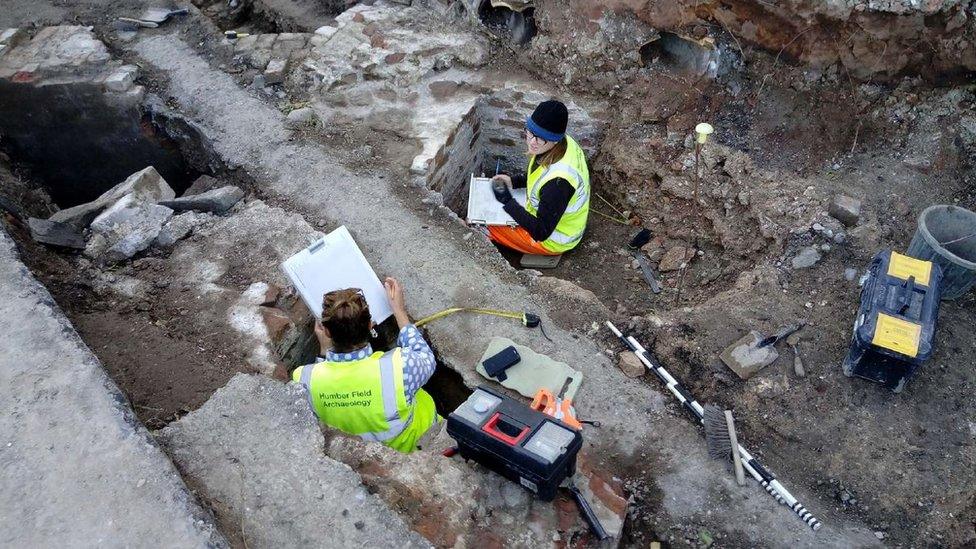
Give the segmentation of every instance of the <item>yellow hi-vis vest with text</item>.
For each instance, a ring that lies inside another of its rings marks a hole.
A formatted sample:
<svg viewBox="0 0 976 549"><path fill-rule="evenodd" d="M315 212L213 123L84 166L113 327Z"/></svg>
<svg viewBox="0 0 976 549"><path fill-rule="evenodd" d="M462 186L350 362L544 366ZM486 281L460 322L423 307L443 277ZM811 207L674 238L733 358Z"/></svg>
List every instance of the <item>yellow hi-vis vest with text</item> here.
<svg viewBox="0 0 976 549"><path fill-rule="evenodd" d="M416 451L418 439L438 420L433 399L423 389L419 389L412 405L408 404L405 397L402 353L399 348L387 353L377 352L366 358L347 362L324 362L299 368L294 371L293 380L301 383L308 391L309 404L321 422L349 434L360 436L363 440L380 442L403 453Z"/></svg>
<svg viewBox="0 0 976 549"><path fill-rule="evenodd" d="M562 253L576 247L582 238L586 225L589 207L590 187L588 169L583 151L573 138L566 135L567 151L561 159L547 167L535 166L535 156L530 159L527 178L527 197L526 212L536 216L539 206L541 189L545 183L555 178L561 178L567 180L575 190L563 215L560 219L554 231L541 245L553 253Z"/></svg>

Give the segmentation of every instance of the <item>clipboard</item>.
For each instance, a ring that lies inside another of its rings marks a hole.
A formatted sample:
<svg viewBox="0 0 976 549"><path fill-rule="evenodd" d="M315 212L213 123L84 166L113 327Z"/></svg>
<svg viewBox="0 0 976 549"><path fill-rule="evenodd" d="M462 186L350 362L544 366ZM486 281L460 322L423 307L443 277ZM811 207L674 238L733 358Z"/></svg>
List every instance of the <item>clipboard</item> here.
<svg viewBox="0 0 976 549"><path fill-rule="evenodd" d="M385 288L377 276L345 226L341 226L287 259L282 265L282 269L289 278L315 318L321 318L323 296L330 291L349 288L360 288L365 296L373 322L379 324L393 314L388 300Z"/></svg>
<svg viewBox="0 0 976 549"><path fill-rule="evenodd" d="M468 224L489 225L498 225L517 226L517 222L504 211L502 204L495 199L491 186L491 178L483 177L475 177L472 173L469 184L467 220ZM516 202L524 207L527 200L526 189L512 189L512 195Z"/></svg>

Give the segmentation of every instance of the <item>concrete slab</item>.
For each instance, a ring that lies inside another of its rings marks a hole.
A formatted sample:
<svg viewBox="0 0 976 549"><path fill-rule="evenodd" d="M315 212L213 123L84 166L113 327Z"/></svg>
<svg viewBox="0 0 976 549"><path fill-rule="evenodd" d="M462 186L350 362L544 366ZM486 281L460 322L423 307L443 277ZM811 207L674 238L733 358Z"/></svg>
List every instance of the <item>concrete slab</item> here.
<svg viewBox="0 0 976 549"><path fill-rule="evenodd" d="M359 475L348 466L324 455L323 448L325 441L301 387L295 384L287 384L258 375L237 374L227 386L217 391L204 406L162 430L158 436L186 476L206 492L211 500L219 501L218 513L224 522L242 528L247 545L255 547L430 547L425 539L410 530L400 517L363 486Z"/></svg>
<svg viewBox="0 0 976 549"><path fill-rule="evenodd" d="M168 459L129 408L127 401L54 303L52 297L19 260L12 240L0 229L0 287L5 298L0 301L0 331L3 335L0 361L0 453L0 545L10 547L75 546L118 546L147 547L164 543L169 547L222 547L228 545L213 524L212 517L199 506Z"/></svg>

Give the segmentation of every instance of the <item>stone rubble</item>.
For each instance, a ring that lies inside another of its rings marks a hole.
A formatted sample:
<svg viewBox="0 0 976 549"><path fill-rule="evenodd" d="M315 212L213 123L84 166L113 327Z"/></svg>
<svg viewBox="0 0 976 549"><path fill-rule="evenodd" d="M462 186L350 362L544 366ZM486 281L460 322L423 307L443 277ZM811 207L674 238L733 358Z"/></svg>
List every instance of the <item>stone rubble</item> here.
<svg viewBox="0 0 976 549"><path fill-rule="evenodd" d="M800 250L791 262L792 268L796 270L809 268L813 266L821 260L821 255L815 246L809 246Z"/></svg>
<svg viewBox="0 0 976 549"><path fill-rule="evenodd" d="M842 222L845 226L850 227L856 226L859 222L861 210L861 201L846 195L838 194L832 200L829 207L829 215Z"/></svg>
<svg viewBox="0 0 976 549"><path fill-rule="evenodd" d="M121 198L131 194L144 202L155 203L161 200L171 199L175 197L175 193L156 170L151 166L131 175L122 182L104 193L93 201L58 211L49 218L52 221L71 224L78 228L85 228L93 221L98 214Z"/></svg>
<svg viewBox="0 0 976 549"><path fill-rule="evenodd" d="M156 247L167 248L172 246L178 241L188 236L193 230L196 227L212 221L214 218L213 214L188 211L174 216L165 223L157 235L153 243Z"/></svg>
<svg viewBox="0 0 976 549"><path fill-rule="evenodd" d="M49 245L59 247L77 249L85 249L85 240L80 231L70 224L30 217L28 220L28 224L31 234L31 238L38 242Z"/></svg>
<svg viewBox="0 0 976 549"><path fill-rule="evenodd" d="M198 194L167 200L160 200L159 204L177 211L184 211L193 210L218 214L226 212L240 201L244 196L244 191L238 187L229 185Z"/></svg>

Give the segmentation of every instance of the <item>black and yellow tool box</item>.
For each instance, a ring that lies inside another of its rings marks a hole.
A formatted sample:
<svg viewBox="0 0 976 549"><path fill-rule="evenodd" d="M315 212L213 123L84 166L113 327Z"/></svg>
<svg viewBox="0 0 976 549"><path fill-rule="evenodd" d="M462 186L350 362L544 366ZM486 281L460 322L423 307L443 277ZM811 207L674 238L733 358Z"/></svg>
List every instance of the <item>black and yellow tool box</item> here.
<svg viewBox="0 0 976 549"><path fill-rule="evenodd" d="M895 392L901 392L906 382L932 354L940 299L941 268L936 264L890 251L882 251L872 260L861 290L861 303L855 322L851 346L843 365L845 375L859 377L882 384Z"/></svg>
<svg viewBox="0 0 976 549"><path fill-rule="evenodd" d="M582 445L582 436L578 431L559 421L520 402L482 386L473 392L467 400L447 417L447 433L458 442L458 452L466 459L471 459L530 490L541 500L548 501L553 499L560 484L575 471L577 453Z"/></svg>

